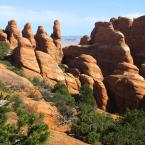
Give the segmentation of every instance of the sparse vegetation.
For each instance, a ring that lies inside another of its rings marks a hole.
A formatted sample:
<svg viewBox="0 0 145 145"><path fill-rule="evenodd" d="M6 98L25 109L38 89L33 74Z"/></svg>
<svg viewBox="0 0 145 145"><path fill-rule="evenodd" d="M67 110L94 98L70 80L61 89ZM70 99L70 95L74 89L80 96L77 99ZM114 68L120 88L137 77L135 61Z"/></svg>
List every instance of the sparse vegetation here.
<svg viewBox="0 0 145 145"><path fill-rule="evenodd" d="M22 100L18 97L5 97L1 95L0 102L1 102L0 109L0 145L34 145L38 144L40 145L42 144L46 141L49 136L48 126L45 124L43 122L42 114L37 114L33 112L27 112L25 111L25 107ZM17 116L17 123L15 124L11 124L7 123L8 118L7 113L9 112L15 112L15 113Z"/></svg>
<svg viewBox="0 0 145 145"><path fill-rule="evenodd" d="M7 60L0 60L0 63L5 65L7 68L8 69L11 71L12 71L17 74L21 76L23 76L23 74L22 70L14 66Z"/></svg>
<svg viewBox="0 0 145 145"><path fill-rule="evenodd" d="M94 144L101 143L101 136L102 132L108 128L109 126L113 124L113 122L112 118L108 115L101 114L96 112L97 107L94 99L92 90L91 89L88 85L89 84L84 84L81 89L78 104L78 112L79 112L78 116L78 120L73 123L72 128L72 133L74 133L74 136L88 143Z"/></svg>
<svg viewBox="0 0 145 145"><path fill-rule="evenodd" d="M0 41L0 59L3 59L11 53L10 47L9 43L4 41Z"/></svg>
<svg viewBox="0 0 145 145"><path fill-rule="evenodd" d="M32 80L31 79L32 84L37 87L42 94L45 100L48 101L49 101L52 96L53 96L52 93L52 89L48 84L46 81L40 81L39 79L35 78Z"/></svg>
<svg viewBox="0 0 145 145"><path fill-rule="evenodd" d="M75 103L75 99L70 95L68 90L66 86L62 84L59 83L55 85L53 90L54 96L50 98L50 101L54 102L55 106L56 105L63 116L64 118L64 122L67 121L71 121L69 120L73 119L75 112L76 114L76 108L75 110L76 106Z"/></svg>
<svg viewBox="0 0 145 145"><path fill-rule="evenodd" d="M144 145L145 143L145 111L141 110L128 110L121 118L118 122L115 122L113 126L111 126L102 133L102 137L101 138L103 145Z"/></svg>

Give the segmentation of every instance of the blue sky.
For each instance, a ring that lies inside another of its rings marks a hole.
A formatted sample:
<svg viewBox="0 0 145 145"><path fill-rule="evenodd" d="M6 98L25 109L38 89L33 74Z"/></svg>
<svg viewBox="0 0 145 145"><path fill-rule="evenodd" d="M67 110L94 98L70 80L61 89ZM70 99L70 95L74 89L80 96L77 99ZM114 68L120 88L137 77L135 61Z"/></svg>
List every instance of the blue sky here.
<svg viewBox="0 0 145 145"><path fill-rule="evenodd" d="M61 21L62 27L62 34L65 35L79 35L90 34L90 33L93 28L96 21L106 21L110 19L112 17L124 16L131 17L137 17L145 14L145 0L1 0L0 3L0 27L4 29L6 25L8 20L12 19L16 19L18 23L19 28L22 29L24 24L27 22L31 22L33 25L33 31L35 32L38 26L39 25L43 25L48 33L49 34L51 34L54 19L58 19Z"/></svg>

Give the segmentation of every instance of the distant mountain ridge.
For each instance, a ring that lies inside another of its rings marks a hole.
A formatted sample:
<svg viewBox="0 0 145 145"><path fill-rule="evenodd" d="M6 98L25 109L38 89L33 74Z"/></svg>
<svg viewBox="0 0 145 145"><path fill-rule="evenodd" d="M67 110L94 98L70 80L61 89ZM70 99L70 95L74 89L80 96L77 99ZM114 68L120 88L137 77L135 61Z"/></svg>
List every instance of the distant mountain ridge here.
<svg viewBox="0 0 145 145"><path fill-rule="evenodd" d="M83 36L62 36L62 46L64 47L70 45L79 44L80 40L80 38Z"/></svg>

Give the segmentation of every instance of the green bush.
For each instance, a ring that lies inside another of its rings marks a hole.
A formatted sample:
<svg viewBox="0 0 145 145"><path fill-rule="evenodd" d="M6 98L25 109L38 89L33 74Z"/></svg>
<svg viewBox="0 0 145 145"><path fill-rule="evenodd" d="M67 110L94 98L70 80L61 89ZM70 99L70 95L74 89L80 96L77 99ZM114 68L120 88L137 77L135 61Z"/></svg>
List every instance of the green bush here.
<svg viewBox="0 0 145 145"><path fill-rule="evenodd" d="M58 108L61 113L65 118L69 118L69 117L73 116L74 111L75 107L75 101L74 97L72 97L69 93L68 88L64 85L59 83L55 85L53 91L54 95L51 99L52 103L53 101L54 103Z"/></svg>
<svg viewBox="0 0 145 145"><path fill-rule="evenodd" d="M0 41L0 59L3 59L10 54L10 47L9 43L4 41Z"/></svg>
<svg viewBox="0 0 145 145"><path fill-rule="evenodd" d="M0 90L5 92L9 92L11 90L12 86L10 85L8 85L4 83L1 81L0 82Z"/></svg>
<svg viewBox="0 0 145 145"><path fill-rule="evenodd" d="M72 128L72 132L74 135L76 137L88 143L90 143L92 144L101 142L101 135L104 130L108 129L109 126L113 124L112 118L108 115L104 115L102 114L96 113L96 105L92 90L91 89L88 84L84 84L81 88L79 99L78 108L79 112L78 116L78 120L77 121L73 123Z"/></svg>
<svg viewBox="0 0 145 145"><path fill-rule="evenodd" d="M1 95L0 102L2 102L6 101L8 102L0 106L0 145L34 145L38 144L41 145L46 141L49 136L48 126L47 125L43 123L43 119L41 114L37 114L33 112L26 112L25 109L23 102L18 96L10 98L12 99L7 99L7 97L2 97ZM7 113L11 111L11 112L15 112L18 118L17 119L17 124L8 124L7 121Z"/></svg>
<svg viewBox="0 0 145 145"><path fill-rule="evenodd" d="M142 110L128 110L122 117L121 119L112 126L105 131L102 135L102 141L103 145L145 145L145 112Z"/></svg>

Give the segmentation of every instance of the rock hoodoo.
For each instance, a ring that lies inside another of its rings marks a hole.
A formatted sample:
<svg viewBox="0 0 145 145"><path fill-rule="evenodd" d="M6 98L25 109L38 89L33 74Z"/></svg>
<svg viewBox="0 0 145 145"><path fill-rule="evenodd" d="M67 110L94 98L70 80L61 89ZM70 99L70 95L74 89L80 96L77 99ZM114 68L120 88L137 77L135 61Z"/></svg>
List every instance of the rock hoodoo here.
<svg viewBox="0 0 145 145"><path fill-rule="evenodd" d="M13 49L17 47L18 45L18 40L21 36L20 31L17 26L17 22L14 20L10 20L8 23L7 28L6 26L5 32L7 33L8 39L10 43L10 48Z"/></svg>
<svg viewBox="0 0 145 145"><path fill-rule="evenodd" d="M106 76L112 73L116 67L118 63L126 61L125 62L133 63L133 61L132 57L130 53L130 50L125 41L124 35L120 32L119 31L115 31L112 24L107 22L99 22L95 24L95 28L93 30L91 34L91 45L74 45L67 47L63 49L64 55L64 60L63 58L64 63L69 64L74 58L79 56L82 54L87 54L92 56L96 59L98 64L102 71L104 76Z"/></svg>
<svg viewBox="0 0 145 145"><path fill-rule="evenodd" d="M80 40L80 45L88 45L90 42L90 38L91 40L90 36L86 35L84 35Z"/></svg>
<svg viewBox="0 0 145 145"><path fill-rule="evenodd" d="M34 37L34 35L32 31L32 25L30 23L26 23L23 30L22 31L22 36L28 39L31 43L33 48L35 49L36 47L36 41Z"/></svg>

